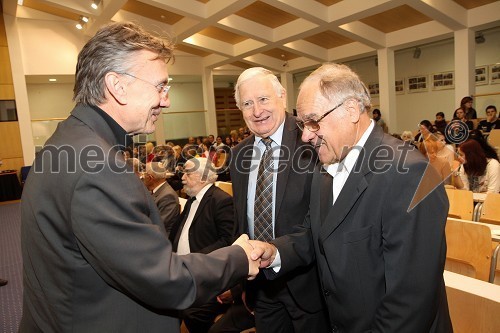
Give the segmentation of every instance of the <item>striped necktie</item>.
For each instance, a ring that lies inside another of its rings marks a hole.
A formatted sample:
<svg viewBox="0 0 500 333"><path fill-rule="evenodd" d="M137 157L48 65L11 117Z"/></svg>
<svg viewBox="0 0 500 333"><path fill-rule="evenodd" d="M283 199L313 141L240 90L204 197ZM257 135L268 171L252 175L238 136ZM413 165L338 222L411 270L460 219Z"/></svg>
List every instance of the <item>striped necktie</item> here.
<svg viewBox="0 0 500 333"><path fill-rule="evenodd" d="M257 179L254 209L254 238L263 241L268 241L273 239L273 225L272 221L273 203L273 157L271 145L273 139L267 138L263 138L262 141L266 146L265 151L261 159L259 166Z"/></svg>

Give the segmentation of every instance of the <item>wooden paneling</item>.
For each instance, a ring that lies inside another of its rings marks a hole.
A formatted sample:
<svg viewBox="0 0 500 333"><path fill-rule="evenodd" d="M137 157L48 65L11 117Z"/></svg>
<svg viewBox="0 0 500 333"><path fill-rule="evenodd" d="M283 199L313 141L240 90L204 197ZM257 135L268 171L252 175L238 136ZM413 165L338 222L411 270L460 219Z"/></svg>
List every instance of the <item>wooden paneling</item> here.
<svg viewBox="0 0 500 333"><path fill-rule="evenodd" d="M484 5L492 3L499 0L452 0L457 3L463 7L467 9L470 9L478 7Z"/></svg>
<svg viewBox="0 0 500 333"><path fill-rule="evenodd" d="M41 1L37 0L23 0L23 6L27 7L44 12L50 14L66 18L74 21L78 21L80 19L81 15L64 9L60 7L53 6Z"/></svg>
<svg viewBox="0 0 500 333"><path fill-rule="evenodd" d="M7 46L0 46L0 60L1 58L0 65L0 84L5 85L5 84L12 85L13 83L11 71L11 66L8 48Z"/></svg>
<svg viewBox="0 0 500 333"><path fill-rule="evenodd" d="M298 17L267 4L261 1L257 1L252 4L241 10L235 13L237 15L265 26L271 28L276 28L285 24L293 21L297 19Z"/></svg>
<svg viewBox="0 0 500 333"><path fill-rule="evenodd" d="M6 34L4 26L4 22L3 15L0 15L0 46L7 46L7 41ZM2 61L3 63L3 58L0 58ZM2 13L0 10L0 14Z"/></svg>
<svg viewBox="0 0 500 333"><path fill-rule="evenodd" d="M384 12L361 19L360 21L376 29L385 33L393 32L399 30L423 23L431 21L432 19L418 11L407 5L403 5Z"/></svg>
<svg viewBox="0 0 500 333"><path fill-rule="evenodd" d="M339 2L343 0L314 0L316 1L323 4L324 5L329 6Z"/></svg>
<svg viewBox="0 0 500 333"><path fill-rule="evenodd" d="M171 25L175 24L183 18L183 16L179 15L163 9L153 6L134 0L129 0L122 8L123 10L131 12L139 15L145 17L165 23Z"/></svg>
<svg viewBox="0 0 500 333"><path fill-rule="evenodd" d="M13 158L22 157L22 151L20 135L19 126L18 122L13 121L11 122L0 122L0 134L1 132L0 141L0 156L5 159L6 158Z"/></svg>
<svg viewBox="0 0 500 333"><path fill-rule="evenodd" d="M353 40L331 31L326 31L303 39L324 48L329 49L336 47L354 42Z"/></svg>
<svg viewBox="0 0 500 333"><path fill-rule="evenodd" d="M233 89L229 88L218 88L214 90L216 109L216 114L218 133L220 135L229 134L230 131L245 126L244 120L241 111L237 108L236 103L234 99L233 93Z"/></svg>
<svg viewBox="0 0 500 333"><path fill-rule="evenodd" d="M299 57L299 56L291 52L280 49L278 48L274 48L276 49L273 49L263 52L262 53L271 57L285 61L291 60ZM283 54L284 56L284 57L282 56Z"/></svg>
<svg viewBox="0 0 500 333"><path fill-rule="evenodd" d="M3 164L0 168L0 170L16 170L19 176L21 167L24 166L24 160L21 156L21 158L3 158L2 160Z"/></svg>
<svg viewBox="0 0 500 333"><path fill-rule="evenodd" d="M246 40L248 38L222 29L217 27L208 27L198 32L200 34L214 39L228 43L233 45Z"/></svg>
<svg viewBox="0 0 500 333"><path fill-rule="evenodd" d="M15 98L14 90L13 85L9 84L10 85L1 85L0 83L0 100L14 100Z"/></svg>

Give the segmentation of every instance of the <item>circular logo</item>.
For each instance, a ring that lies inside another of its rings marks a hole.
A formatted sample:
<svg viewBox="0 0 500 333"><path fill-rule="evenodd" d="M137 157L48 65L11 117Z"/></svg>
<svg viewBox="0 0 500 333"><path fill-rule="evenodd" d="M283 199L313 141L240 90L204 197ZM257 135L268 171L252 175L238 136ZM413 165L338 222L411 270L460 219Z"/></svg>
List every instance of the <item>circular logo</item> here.
<svg viewBox="0 0 500 333"><path fill-rule="evenodd" d="M461 121L457 120L453 120L446 126L445 130L445 134L446 140L454 144L459 144L467 140L469 136L469 129L465 123Z"/></svg>

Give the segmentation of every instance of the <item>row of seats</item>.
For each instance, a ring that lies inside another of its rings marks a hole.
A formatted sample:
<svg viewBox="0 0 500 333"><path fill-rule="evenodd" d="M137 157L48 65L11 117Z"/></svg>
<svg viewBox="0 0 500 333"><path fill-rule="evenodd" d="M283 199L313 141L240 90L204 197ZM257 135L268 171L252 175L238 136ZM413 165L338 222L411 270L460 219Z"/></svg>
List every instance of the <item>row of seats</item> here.
<svg viewBox="0 0 500 333"><path fill-rule="evenodd" d="M480 210L476 211L476 219L475 216L474 195L472 191L452 189L447 187L446 190L450 205L448 216L450 217L467 220L474 220L494 224L500 224L500 194L496 193L489 193L485 195L484 202L477 202L480 206Z"/></svg>

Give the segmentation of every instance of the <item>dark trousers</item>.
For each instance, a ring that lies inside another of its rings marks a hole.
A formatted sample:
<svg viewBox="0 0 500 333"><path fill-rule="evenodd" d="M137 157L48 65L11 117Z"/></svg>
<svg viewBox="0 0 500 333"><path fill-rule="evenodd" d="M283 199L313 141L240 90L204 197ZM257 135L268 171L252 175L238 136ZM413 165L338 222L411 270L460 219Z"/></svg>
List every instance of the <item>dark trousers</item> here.
<svg viewBox="0 0 500 333"><path fill-rule="evenodd" d="M232 304L223 316L213 324L208 333L239 333L244 330L251 328L255 326L255 319L253 315L247 309L241 301L240 302Z"/></svg>

